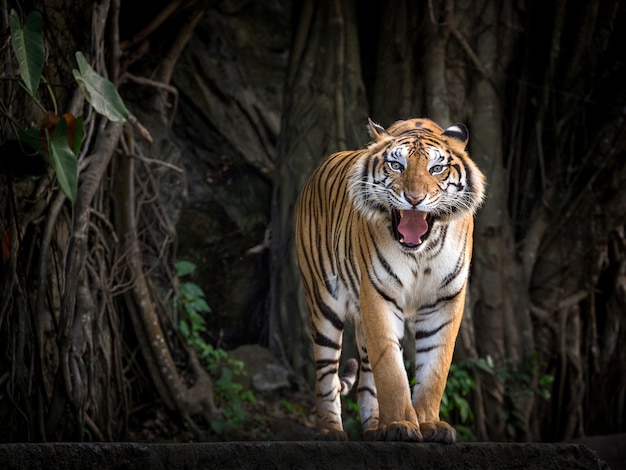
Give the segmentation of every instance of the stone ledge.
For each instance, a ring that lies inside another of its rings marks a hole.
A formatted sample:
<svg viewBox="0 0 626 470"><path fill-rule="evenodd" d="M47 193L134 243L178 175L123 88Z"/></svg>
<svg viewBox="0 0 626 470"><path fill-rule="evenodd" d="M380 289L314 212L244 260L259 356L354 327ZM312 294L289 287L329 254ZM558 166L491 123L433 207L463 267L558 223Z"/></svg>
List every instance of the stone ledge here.
<svg viewBox="0 0 626 470"><path fill-rule="evenodd" d="M29 469L87 469L91 470L110 469L144 470L209 469L295 469L370 468L399 469L417 468L440 469L598 469L609 470L608 465L586 446L576 444L510 443L464 443L451 445L367 442L242 442L174 444L106 443L0 444L0 468L6 470Z"/></svg>

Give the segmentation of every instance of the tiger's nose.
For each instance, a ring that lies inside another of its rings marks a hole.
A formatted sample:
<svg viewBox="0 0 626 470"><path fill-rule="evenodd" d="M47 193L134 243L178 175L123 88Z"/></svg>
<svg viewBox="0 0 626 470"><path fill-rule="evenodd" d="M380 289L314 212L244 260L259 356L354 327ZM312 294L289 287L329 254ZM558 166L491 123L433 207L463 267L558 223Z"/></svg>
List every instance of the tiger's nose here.
<svg viewBox="0 0 626 470"><path fill-rule="evenodd" d="M425 199L425 194L414 194L406 192L405 194L405 198L411 205L415 206L417 205Z"/></svg>

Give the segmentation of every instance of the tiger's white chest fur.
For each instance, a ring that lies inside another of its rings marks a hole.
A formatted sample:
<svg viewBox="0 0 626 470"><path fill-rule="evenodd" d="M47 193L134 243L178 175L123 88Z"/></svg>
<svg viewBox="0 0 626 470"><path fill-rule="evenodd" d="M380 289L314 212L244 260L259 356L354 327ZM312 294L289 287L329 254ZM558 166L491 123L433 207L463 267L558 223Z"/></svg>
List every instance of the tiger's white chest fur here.
<svg viewBox="0 0 626 470"><path fill-rule="evenodd" d="M379 262L368 263L364 272L358 272L359 276L374 276L384 293L393 299L405 319L411 320L418 316L421 310L435 304L439 300L459 291L465 283L468 275L471 253L467 251L467 231L473 228L473 219L460 219L437 223L433 228L429 238L417 249L411 250L403 249L388 232L389 221L383 217L372 220L360 220L360 224L369 224L377 244L376 258ZM348 264L340 261L344 253L351 257L350 267L359 265L359 260L367 257L371 254L349 248L361 246L358 235L362 230L354 230L355 237L351 240L342 240L347 245L337 252L337 257L334 261L340 272L335 276L336 294L339 301L345 304L348 315L359 318L359 303L358 292L352 292L352 286L340 280L350 279L350 273L340 271L348 268Z"/></svg>

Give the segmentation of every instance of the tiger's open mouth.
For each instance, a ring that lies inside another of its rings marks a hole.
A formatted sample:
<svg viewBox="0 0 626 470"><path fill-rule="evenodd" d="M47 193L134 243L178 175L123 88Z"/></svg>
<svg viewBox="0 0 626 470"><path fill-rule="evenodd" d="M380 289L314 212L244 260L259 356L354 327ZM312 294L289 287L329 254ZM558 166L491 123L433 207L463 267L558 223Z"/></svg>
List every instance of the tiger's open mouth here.
<svg viewBox="0 0 626 470"><path fill-rule="evenodd" d="M392 225L394 234L399 243L405 247L412 248L419 246L429 235L433 224L435 220L433 216L425 212L414 210L402 210L392 209Z"/></svg>

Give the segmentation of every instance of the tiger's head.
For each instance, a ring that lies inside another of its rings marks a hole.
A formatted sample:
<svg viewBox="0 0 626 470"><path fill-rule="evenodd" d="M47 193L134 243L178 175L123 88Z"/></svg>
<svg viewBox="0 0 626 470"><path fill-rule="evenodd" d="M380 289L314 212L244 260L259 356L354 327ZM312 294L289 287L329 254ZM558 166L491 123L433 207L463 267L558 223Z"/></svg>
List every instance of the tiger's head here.
<svg viewBox="0 0 626 470"><path fill-rule="evenodd" d="M455 124L444 130L429 119L411 119L395 123L386 130L369 119L369 131L372 142L354 167L350 177L350 194L358 211L365 217L372 220L381 217L389 217L394 235L405 248L416 248L427 238L435 223L449 221L455 218L473 215L484 199L485 178L465 151L469 137L468 129L462 124Z"/></svg>

